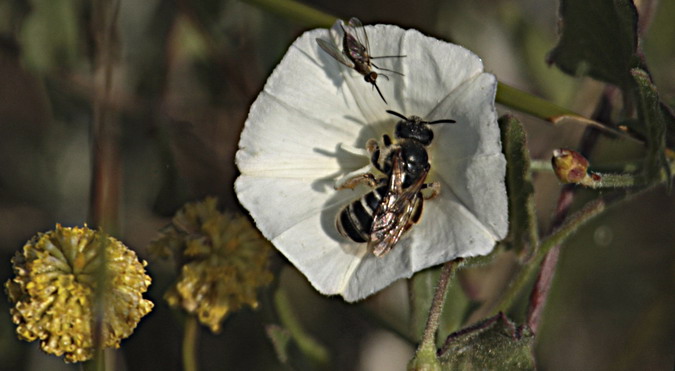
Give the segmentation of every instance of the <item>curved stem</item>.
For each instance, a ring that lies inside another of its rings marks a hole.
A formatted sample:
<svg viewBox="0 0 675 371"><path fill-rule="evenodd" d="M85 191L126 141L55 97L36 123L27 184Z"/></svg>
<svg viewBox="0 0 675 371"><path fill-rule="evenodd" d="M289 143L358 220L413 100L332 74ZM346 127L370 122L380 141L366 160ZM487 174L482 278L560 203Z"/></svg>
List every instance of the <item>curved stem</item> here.
<svg viewBox="0 0 675 371"><path fill-rule="evenodd" d="M279 287L276 292L274 298L275 306L281 323L285 329L289 331L292 337L302 352L309 358L313 360L318 364L324 366L330 363L330 355L328 350L305 331L297 317L293 311L292 306L284 288Z"/></svg>

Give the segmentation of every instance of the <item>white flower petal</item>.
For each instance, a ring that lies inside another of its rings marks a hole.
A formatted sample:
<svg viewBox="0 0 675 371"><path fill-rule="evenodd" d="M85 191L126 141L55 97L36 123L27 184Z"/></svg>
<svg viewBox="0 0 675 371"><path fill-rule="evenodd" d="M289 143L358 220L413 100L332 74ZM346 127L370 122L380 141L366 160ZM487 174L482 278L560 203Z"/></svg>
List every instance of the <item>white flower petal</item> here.
<svg viewBox="0 0 675 371"><path fill-rule="evenodd" d="M442 178L450 187L452 191L467 208L489 229L495 240L505 238L508 229L507 200L504 181L506 163L501 151L500 135L493 103L496 86L496 81L493 75L482 73L464 84L463 88L450 95L440 104L432 115L434 119L450 117L458 122L451 125L439 125L435 127L436 138L428 150L432 159L434 176ZM441 195L447 190L441 189Z"/></svg>
<svg viewBox="0 0 675 371"><path fill-rule="evenodd" d="M242 174L235 185L240 202L249 210L263 234L324 294L340 294L348 301L359 300L385 287L397 279L410 276L418 270L456 258L485 254L491 250L496 240L504 237L507 228L506 197L503 180L505 169L494 108L495 78L482 72L482 63L478 57L464 48L427 37L416 31L389 25L366 26L372 56L403 55L407 57L373 60L380 67L400 72L405 76L383 71L390 78L378 77L377 84L390 105L385 104L370 84L357 72L343 65L318 47L315 38L332 39L328 30L310 30L296 40L273 73L253 105L242 134L236 160ZM407 116L418 115L428 120L453 119L458 123L434 125L435 138L428 150L431 161L430 180L441 184L441 195L425 202L422 218L386 256L378 258L366 250L365 244L356 244L338 234L335 219L343 208L369 191L365 185L336 191L334 185L371 168L369 156L364 149L367 140L373 138L379 141L385 133L393 137L393 128L398 119L386 113L387 108Z"/></svg>

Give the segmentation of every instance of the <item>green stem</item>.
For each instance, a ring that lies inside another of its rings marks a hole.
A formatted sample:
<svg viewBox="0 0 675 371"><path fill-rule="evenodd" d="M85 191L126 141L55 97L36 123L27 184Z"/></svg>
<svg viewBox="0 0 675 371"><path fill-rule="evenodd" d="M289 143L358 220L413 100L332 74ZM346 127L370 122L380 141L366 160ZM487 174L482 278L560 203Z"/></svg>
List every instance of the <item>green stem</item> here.
<svg viewBox="0 0 675 371"><path fill-rule="evenodd" d="M531 160L530 163L530 171L535 172L553 172L553 168L550 160L544 161L546 160Z"/></svg>
<svg viewBox="0 0 675 371"><path fill-rule="evenodd" d="M422 338L420 348L432 346L435 348L436 333L438 329L440 316L442 311L448 286L459 260L455 260L445 263L442 269L431 306L428 319Z"/></svg>
<svg viewBox="0 0 675 371"><path fill-rule="evenodd" d="M599 200L590 203L569 218L567 222L542 241L535 256L525 265L512 282L499 303L492 311L492 315L502 312L506 312L521 292L521 290L538 270L542 261L548 252L554 247L561 244L577 230L581 226L600 214L605 210L606 206L605 201Z"/></svg>
<svg viewBox="0 0 675 371"><path fill-rule="evenodd" d="M589 187L594 189L603 188L623 188L632 187L640 185L643 185L639 178L632 174L599 173L590 173L601 177L600 179L589 184L583 184Z"/></svg>
<svg viewBox="0 0 675 371"><path fill-rule="evenodd" d="M578 116L582 116L573 111L554 104L544 99L513 87L499 81L496 96L496 102L525 113L550 121L554 120L556 117L565 115Z"/></svg>
<svg viewBox="0 0 675 371"><path fill-rule="evenodd" d="M457 259L445 263L441 271L437 286L435 291L426 325L421 342L416 351L415 355L408 364L408 370L435 370L440 370L440 363L437 356L436 340L436 336L445 299L450 280L454 273L457 266L461 259Z"/></svg>
<svg viewBox="0 0 675 371"><path fill-rule="evenodd" d="M246 2L268 11L303 24L307 27L315 28L318 27L328 28L335 22L336 17L318 10L314 8L292 0L243 0Z"/></svg>
<svg viewBox="0 0 675 371"><path fill-rule="evenodd" d="M199 329L198 321L194 315L188 315L184 324L184 332L182 348L183 364L183 369L186 371L198 371L197 352L197 348Z"/></svg>
<svg viewBox="0 0 675 371"><path fill-rule="evenodd" d="M286 292L281 286L276 291L274 299L276 308L281 322L284 328L289 331L292 337L297 344L301 351L311 359L324 366L328 364L329 359L329 355L328 351L305 331L294 313Z"/></svg>

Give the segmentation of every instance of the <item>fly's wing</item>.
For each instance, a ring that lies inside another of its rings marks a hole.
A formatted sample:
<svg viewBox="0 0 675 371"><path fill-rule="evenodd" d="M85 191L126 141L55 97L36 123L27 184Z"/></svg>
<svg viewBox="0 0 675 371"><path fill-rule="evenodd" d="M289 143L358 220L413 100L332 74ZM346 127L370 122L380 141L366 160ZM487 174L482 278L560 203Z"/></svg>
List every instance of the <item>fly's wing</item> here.
<svg viewBox="0 0 675 371"><path fill-rule="evenodd" d="M368 37L365 29L363 25L359 19L353 16L348 22L352 33L356 39L364 48L364 57L369 60L370 56L370 47Z"/></svg>
<svg viewBox="0 0 675 371"><path fill-rule="evenodd" d="M418 179L414 184L407 188L403 189L404 172L401 152L399 150L394 156L391 176L388 191L381 201L373 216L373 222L370 233L368 247L373 249L373 254L379 257L385 254L398 242L401 237L415 222L414 217L418 208L421 207L422 198L420 196L420 191L426 177L427 169Z"/></svg>
<svg viewBox="0 0 675 371"><path fill-rule="evenodd" d="M346 66L350 68L354 68L354 63L343 53L333 44L329 42L322 39L317 38L316 41L321 48L322 49L336 60Z"/></svg>

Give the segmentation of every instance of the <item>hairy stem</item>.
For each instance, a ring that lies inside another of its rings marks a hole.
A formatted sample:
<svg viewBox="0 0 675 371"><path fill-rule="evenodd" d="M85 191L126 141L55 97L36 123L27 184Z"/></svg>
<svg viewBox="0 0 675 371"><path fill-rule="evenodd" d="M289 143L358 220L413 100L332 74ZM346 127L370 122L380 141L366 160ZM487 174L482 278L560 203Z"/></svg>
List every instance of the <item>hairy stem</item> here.
<svg viewBox="0 0 675 371"><path fill-rule="evenodd" d="M458 264L461 259L446 262L441 271L439 279L429 313L425 329L422 338L420 348L427 346L435 346L435 337L439 324L440 315L442 311L448 286Z"/></svg>

